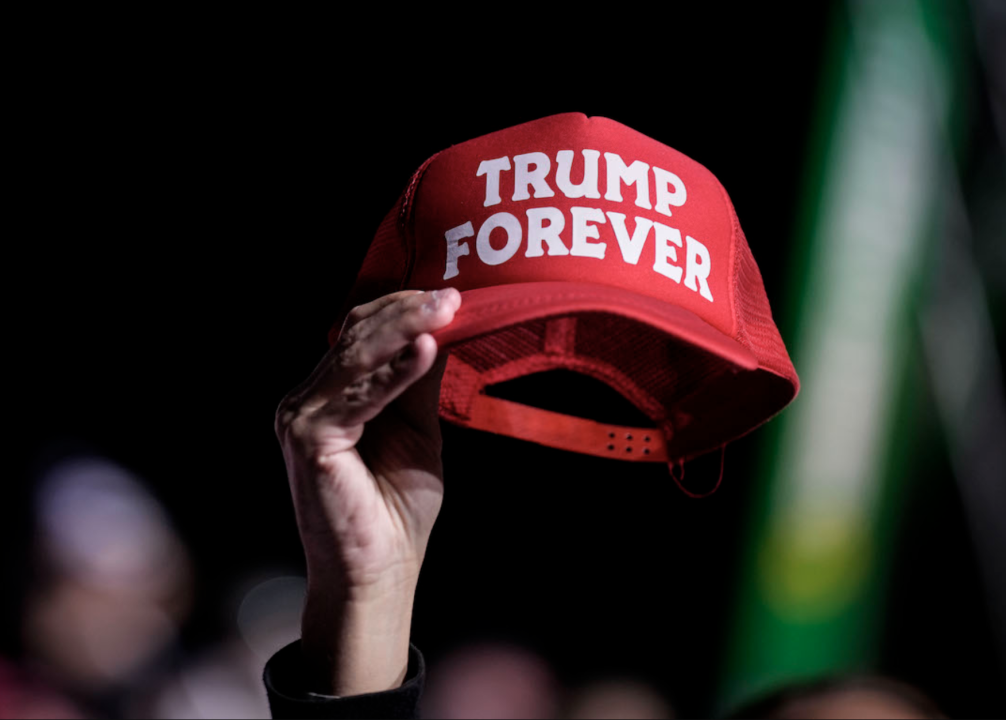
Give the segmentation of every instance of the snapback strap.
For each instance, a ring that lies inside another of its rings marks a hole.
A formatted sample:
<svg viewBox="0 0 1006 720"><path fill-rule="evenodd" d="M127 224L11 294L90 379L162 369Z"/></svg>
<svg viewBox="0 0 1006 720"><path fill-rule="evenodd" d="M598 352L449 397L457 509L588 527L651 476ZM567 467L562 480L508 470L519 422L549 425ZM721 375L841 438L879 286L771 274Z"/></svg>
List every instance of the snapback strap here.
<svg viewBox="0 0 1006 720"><path fill-rule="evenodd" d="M533 442L562 450L628 461L667 462L666 442L663 431L658 428L631 427L601 423L587 419L558 413L486 395L477 392L472 401L469 415L465 424L470 427Z"/></svg>

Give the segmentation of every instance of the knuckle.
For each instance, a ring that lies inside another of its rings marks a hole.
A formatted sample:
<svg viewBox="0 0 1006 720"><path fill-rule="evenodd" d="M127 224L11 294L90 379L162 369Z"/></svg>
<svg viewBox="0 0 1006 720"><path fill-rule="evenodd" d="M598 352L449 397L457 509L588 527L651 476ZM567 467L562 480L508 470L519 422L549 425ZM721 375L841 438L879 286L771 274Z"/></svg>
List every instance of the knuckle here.
<svg viewBox="0 0 1006 720"><path fill-rule="evenodd" d="M360 343L354 345L350 351L346 353L350 368L366 371L371 367L375 360L373 350L365 344Z"/></svg>
<svg viewBox="0 0 1006 720"><path fill-rule="evenodd" d="M274 429L278 435L283 435L291 426L300 411L299 403L295 402L288 397L282 400L277 408L274 418Z"/></svg>
<svg viewBox="0 0 1006 720"><path fill-rule="evenodd" d="M341 348L348 348L354 344L355 344L361 331L360 330L358 325L354 325L352 326L346 326L337 340L337 345Z"/></svg>
<svg viewBox="0 0 1006 720"><path fill-rule="evenodd" d="M350 373L358 369L365 358L361 357L364 353L359 345L351 345L338 354L336 361L336 365L338 369L344 372Z"/></svg>
<svg viewBox="0 0 1006 720"><path fill-rule="evenodd" d="M274 421L274 431L280 440L290 437L303 437L309 432L312 422L310 414L299 397L287 395L280 403L276 411Z"/></svg>
<svg viewBox="0 0 1006 720"><path fill-rule="evenodd" d="M349 385L343 390L342 397L344 404L350 408L354 408L365 404L370 400L373 384L373 377L369 375L361 378Z"/></svg>
<svg viewBox="0 0 1006 720"><path fill-rule="evenodd" d="M376 388L378 392L386 392L390 390L397 384L402 382L404 373L404 366L401 362L396 365L390 364L385 366L372 374L372 385Z"/></svg>
<svg viewBox="0 0 1006 720"><path fill-rule="evenodd" d="M347 315L344 326L349 329L367 317L367 311L364 306L358 306L353 307Z"/></svg>
<svg viewBox="0 0 1006 720"><path fill-rule="evenodd" d="M277 416L276 432L279 439L285 443L293 442L295 446L312 435L314 424L313 418L307 413L302 410L294 410L290 409Z"/></svg>
<svg viewBox="0 0 1006 720"><path fill-rule="evenodd" d="M311 433L314 424L311 417L302 412L292 417L288 426L288 434L295 438L302 439L308 437Z"/></svg>

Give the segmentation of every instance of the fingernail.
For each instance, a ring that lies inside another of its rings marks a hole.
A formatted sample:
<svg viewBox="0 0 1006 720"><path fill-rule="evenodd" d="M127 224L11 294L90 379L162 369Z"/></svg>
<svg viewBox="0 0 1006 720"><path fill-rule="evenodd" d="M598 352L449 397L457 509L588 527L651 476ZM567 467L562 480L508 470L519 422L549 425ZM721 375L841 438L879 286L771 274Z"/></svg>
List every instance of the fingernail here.
<svg viewBox="0 0 1006 720"><path fill-rule="evenodd" d="M423 305L423 309L425 312L432 313L438 309L441 301L442 294L442 290L435 290L430 295L430 299Z"/></svg>

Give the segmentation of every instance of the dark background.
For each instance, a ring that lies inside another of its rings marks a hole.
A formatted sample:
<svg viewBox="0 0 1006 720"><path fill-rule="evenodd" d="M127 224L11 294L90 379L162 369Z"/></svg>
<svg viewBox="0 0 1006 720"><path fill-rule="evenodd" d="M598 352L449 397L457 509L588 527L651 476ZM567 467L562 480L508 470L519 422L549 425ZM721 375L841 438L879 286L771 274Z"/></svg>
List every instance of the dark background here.
<svg viewBox="0 0 1006 720"><path fill-rule="evenodd" d="M337 20L310 34L237 18L160 37L153 27L84 37L62 22L59 37L24 57L24 133L15 143L27 158L14 200L19 216L6 265L13 323L4 515L3 654L18 655L19 589L31 574L29 498L33 480L54 458L83 449L106 455L138 473L165 504L197 560L197 610L184 635L194 647L218 634L232 583L259 567L302 569L302 558L272 417L282 395L307 375L326 349L326 335L378 223L422 160L453 143L552 113L576 111L613 118L702 161L730 191L777 314L781 305L829 27L845 17L833 3L801 3L775 16L749 4L684 11L674 8L612 22L517 24L514 16L435 36L419 21L406 33ZM485 636L520 641L543 653L570 684L613 670L646 678L665 691L683 715L709 713L721 668L759 440L758 432L729 446L723 487L709 500L689 501L658 465L643 467L571 455L500 437L445 426L446 493L417 598L413 640L434 661L463 640ZM954 714L981 714L1006 708L967 530L942 446L920 448L927 472L908 488L880 669L919 684ZM588 397L599 417L625 413L623 401L609 391L569 379L565 400ZM719 458L690 465L689 476L698 485L715 479ZM515 394L538 392L532 379ZM989 132L984 114L974 132Z"/></svg>

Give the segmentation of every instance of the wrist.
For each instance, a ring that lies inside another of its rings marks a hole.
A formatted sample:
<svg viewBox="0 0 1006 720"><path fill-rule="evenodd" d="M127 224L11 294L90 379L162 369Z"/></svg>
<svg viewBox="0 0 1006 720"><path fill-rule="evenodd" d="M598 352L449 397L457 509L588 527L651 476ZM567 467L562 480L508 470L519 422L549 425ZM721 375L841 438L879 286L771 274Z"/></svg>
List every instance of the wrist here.
<svg viewBox="0 0 1006 720"><path fill-rule="evenodd" d="M333 592L331 588L309 588L302 623L302 647L305 657L313 669L313 682L317 684L319 693L344 696L378 692L400 687L407 672L411 619L415 588L413 584L395 587L393 591L375 593L372 588L363 593Z"/></svg>

